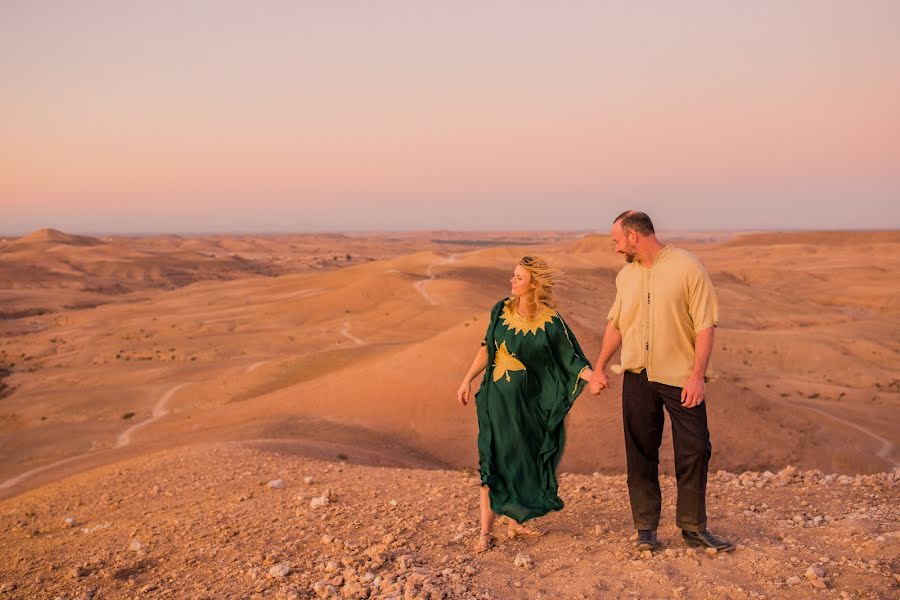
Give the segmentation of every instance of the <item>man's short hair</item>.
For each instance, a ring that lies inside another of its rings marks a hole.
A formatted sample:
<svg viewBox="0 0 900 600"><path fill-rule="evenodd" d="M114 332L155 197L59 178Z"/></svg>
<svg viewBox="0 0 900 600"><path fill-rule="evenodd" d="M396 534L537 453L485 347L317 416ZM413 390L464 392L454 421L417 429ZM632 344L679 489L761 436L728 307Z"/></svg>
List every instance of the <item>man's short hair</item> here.
<svg viewBox="0 0 900 600"><path fill-rule="evenodd" d="M643 235L655 235L655 230L652 222L649 216L645 213L633 210L626 210L614 219L614 223L621 221L621 227L625 230L633 230Z"/></svg>

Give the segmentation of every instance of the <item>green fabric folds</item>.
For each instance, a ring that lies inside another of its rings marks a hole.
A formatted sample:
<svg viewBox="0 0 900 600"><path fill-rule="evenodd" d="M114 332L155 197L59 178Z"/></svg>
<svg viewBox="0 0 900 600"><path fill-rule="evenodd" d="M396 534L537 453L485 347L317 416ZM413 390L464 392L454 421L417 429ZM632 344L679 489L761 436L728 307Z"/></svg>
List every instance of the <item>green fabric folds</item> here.
<svg viewBox="0 0 900 600"><path fill-rule="evenodd" d="M489 486L491 506L495 513L506 515L520 523L564 507L557 490L556 470L565 444L564 418L586 383L578 377L590 365L574 336L558 313L549 309L535 319L527 320L516 314L506 298L494 306L485 338L488 355L488 363L481 386L476 395L476 408L479 427L478 442L481 482Z"/></svg>

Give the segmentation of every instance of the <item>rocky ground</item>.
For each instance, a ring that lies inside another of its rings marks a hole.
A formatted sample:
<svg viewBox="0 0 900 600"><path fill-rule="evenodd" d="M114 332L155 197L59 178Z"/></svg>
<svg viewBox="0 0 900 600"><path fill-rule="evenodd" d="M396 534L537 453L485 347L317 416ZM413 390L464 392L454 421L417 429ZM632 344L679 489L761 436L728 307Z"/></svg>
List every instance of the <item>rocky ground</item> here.
<svg viewBox="0 0 900 600"><path fill-rule="evenodd" d="M900 471L861 476L835 476L788 467L777 473L716 473L709 478L710 529L738 543L735 553L715 554L685 548L673 523L674 479L664 476L663 548L654 553L634 551L624 476L561 474L559 490L568 507L533 523L547 533L542 538L508 540L498 524L496 548L480 556L469 551L477 534L477 477L474 472L394 469L318 461L243 442L179 448L90 471L0 502L0 600L43 598L462 598L483 599L524 598L898 598L900 588Z"/></svg>

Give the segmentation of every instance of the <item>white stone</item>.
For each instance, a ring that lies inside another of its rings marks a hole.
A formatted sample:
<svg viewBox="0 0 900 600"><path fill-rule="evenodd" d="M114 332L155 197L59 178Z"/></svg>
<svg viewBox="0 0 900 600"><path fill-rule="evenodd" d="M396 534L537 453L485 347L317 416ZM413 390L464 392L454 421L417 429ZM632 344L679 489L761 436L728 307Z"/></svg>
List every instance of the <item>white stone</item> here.
<svg viewBox="0 0 900 600"><path fill-rule="evenodd" d="M283 480L279 479L275 479L268 482L268 487L271 488L276 489L280 489L284 488L284 484Z"/></svg>
<svg viewBox="0 0 900 600"><path fill-rule="evenodd" d="M268 572L271 577L281 578L286 576L290 573L291 569L289 565L285 563L280 563L271 567Z"/></svg>
<svg viewBox="0 0 900 600"><path fill-rule="evenodd" d="M824 577L825 573L823 569L815 565L808 566L805 576L809 579L815 579Z"/></svg>
<svg viewBox="0 0 900 600"><path fill-rule="evenodd" d="M528 556L522 553L518 553L514 560L514 565L517 567L528 568L532 568L532 559Z"/></svg>

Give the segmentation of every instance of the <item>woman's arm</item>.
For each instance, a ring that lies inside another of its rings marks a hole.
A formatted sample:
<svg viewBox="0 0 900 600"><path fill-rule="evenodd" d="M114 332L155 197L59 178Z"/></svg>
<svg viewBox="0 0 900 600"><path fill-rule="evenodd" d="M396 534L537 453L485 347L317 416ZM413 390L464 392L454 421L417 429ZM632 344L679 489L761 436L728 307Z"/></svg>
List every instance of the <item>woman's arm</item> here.
<svg viewBox="0 0 900 600"><path fill-rule="evenodd" d="M487 367L488 353L486 346L481 346L476 354L472 364L469 370L466 374L457 392L457 398L463 406L467 405L469 401L471 381L483 371Z"/></svg>
<svg viewBox="0 0 900 600"><path fill-rule="evenodd" d="M584 368L579 375L580 379L581 379L589 383L593 375L593 370L589 367Z"/></svg>

